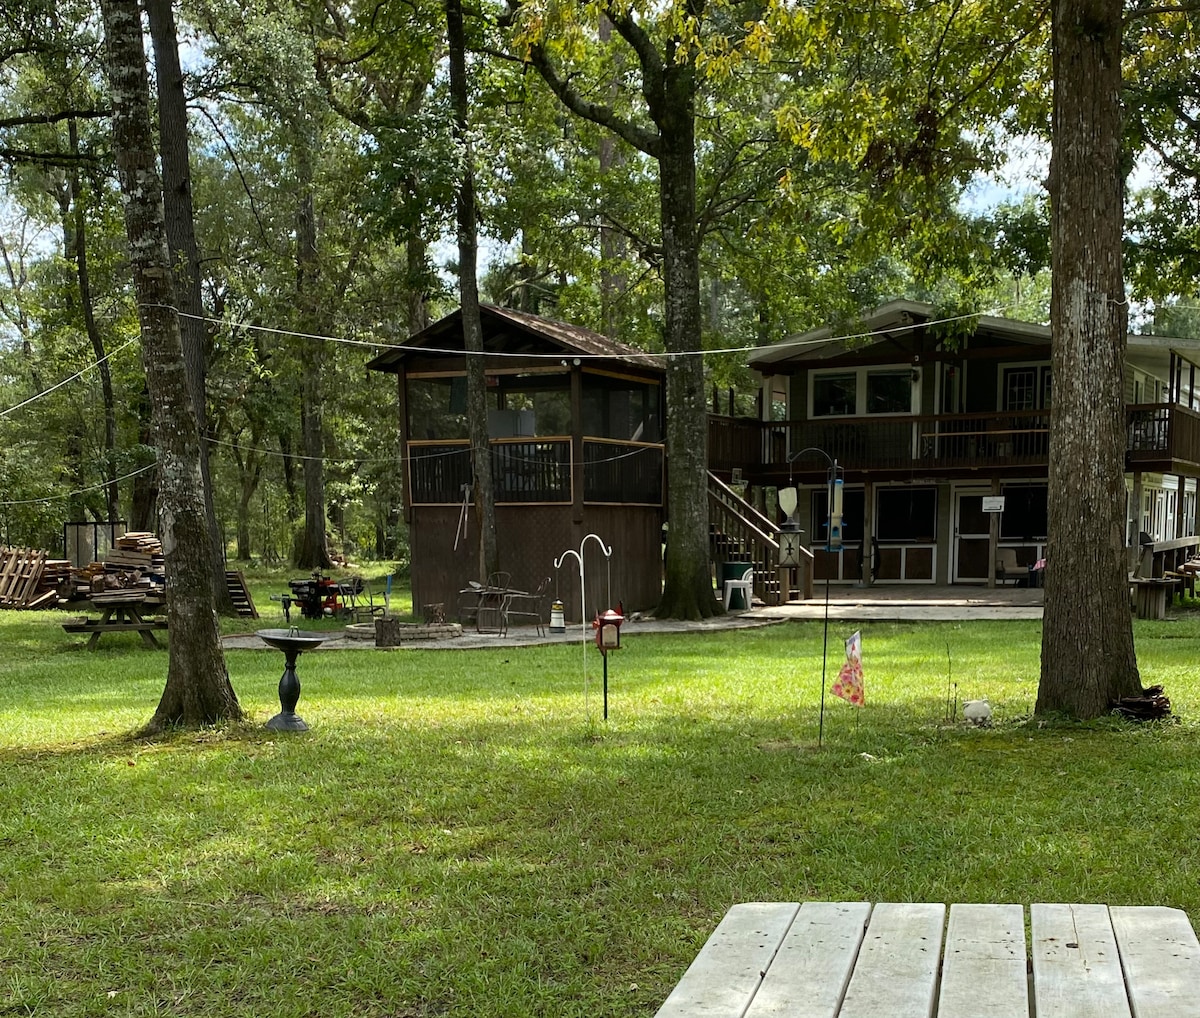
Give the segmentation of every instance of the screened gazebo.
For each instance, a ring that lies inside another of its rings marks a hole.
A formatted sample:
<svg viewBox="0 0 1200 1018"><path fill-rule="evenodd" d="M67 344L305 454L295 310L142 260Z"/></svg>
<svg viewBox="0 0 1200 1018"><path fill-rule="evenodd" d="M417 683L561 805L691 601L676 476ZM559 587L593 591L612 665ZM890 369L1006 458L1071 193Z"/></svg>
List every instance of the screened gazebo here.
<svg viewBox="0 0 1200 1018"><path fill-rule="evenodd" d="M522 312L484 304L481 308L488 393L488 428L495 496L500 568L511 574L511 586L531 591L547 575L567 606L568 616L579 614L578 570L573 564L555 575L553 561L567 549L578 550L585 535L593 532L614 550L607 563L594 541L587 546L587 611L621 600L627 610L647 609L658 603L662 579L661 531L665 502L663 369L658 359L591 331ZM404 464L404 509L409 528L414 607L442 602L449 612L460 590L478 577L478 532L470 500L472 472L466 413L466 362L460 312L456 311L370 361L368 368L397 374Z"/></svg>

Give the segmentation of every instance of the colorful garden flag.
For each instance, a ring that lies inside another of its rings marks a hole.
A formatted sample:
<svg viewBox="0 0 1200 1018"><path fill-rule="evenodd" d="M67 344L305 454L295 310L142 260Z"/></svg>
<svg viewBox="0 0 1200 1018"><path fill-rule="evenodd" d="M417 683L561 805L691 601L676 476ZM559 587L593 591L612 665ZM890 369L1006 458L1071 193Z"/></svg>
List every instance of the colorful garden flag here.
<svg viewBox="0 0 1200 1018"><path fill-rule="evenodd" d="M842 667L832 687L832 693L846 700L854 706L863 706L865 702L865 694L861 655L861 632L857 631L846 642L846 662Z"/></svg>

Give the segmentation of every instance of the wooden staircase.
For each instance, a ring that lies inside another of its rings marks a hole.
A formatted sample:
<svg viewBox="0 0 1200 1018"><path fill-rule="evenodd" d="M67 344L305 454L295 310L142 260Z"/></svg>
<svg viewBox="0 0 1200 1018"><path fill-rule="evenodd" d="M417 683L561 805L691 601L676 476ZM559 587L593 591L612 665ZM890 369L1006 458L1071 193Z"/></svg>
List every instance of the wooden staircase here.
<svg viewBox="0 0 1200 1018"><path fill-rule="evenodd" d="M709 470L708 490L710 514L710 552L714 561L743 561L754 568L754 592L766 605L780 604L795 592L790 581L785 595L779 564L779 527ZM801 574L796 585L801 597L811 596L813 569L813 555L803 548L803 563L795 570Z"/></svg>
<svg viewBox="0 0 1200 1018"><path fill-rule="evenodd" d="M243 573L241 571L227 570L225 574L228 591L238 617L258 618L259 616L254 604Z"/></svg>

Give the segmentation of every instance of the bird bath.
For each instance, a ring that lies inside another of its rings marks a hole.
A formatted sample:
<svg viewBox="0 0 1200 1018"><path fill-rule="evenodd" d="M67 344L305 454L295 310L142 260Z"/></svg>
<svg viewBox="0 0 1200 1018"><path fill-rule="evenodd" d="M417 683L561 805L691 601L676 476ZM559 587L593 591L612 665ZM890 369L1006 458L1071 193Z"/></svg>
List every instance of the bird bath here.
<svg viewBox="0 0 1200 1018"><path fill-rule="evenodd" d="M295 669L296 661L302 651L316 648L326 639L326 635L315 633L302 633L295 627L288 629L271 629L258 631L256 635L270 646L280 650L285 654L285 668L279 683L280 712L267 722L266 727L273 730L290 731L308 731L308 725L295 712L300 693L300 685Z"/></svg>

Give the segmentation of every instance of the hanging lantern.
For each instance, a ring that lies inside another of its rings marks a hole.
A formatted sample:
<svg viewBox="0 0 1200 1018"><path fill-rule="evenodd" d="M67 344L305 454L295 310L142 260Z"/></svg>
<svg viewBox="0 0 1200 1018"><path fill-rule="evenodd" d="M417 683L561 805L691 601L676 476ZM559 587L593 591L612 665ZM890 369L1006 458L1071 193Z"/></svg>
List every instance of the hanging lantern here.
<svg viewBox="0 0 1200 1018"><path fill-rule="evenodd" d="M795 567L800 565L804 547L802 537L803 533L799 528L783 527L778 534L779 554L779 566L784 567Z"/></svg>

